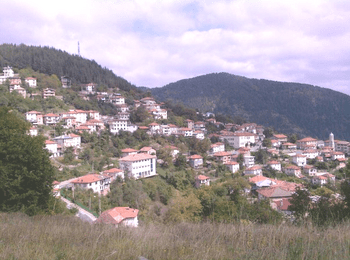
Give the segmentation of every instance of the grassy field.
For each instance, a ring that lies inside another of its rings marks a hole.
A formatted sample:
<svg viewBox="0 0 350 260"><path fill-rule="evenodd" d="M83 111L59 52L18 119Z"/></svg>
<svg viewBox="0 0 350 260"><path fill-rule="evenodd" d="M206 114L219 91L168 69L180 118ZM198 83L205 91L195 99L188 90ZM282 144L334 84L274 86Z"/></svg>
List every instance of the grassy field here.
<svg viewBox="0 0 350 260"><path fill-rule="evenodd" d="M85 223L74 217L62 216L41 216L31 217L21 214L9 214L1 213L0 218L0 259L137 259L142 256L148 259L294 259L350 259L350 223L345 223L336 227L321 230L314 227L298 227L286 225L273 226L269 225L256 225L210 224L212 223L193 224L187 223L165 226L148 225L137 228L115 228L103 225L92 225Z"/></svg>

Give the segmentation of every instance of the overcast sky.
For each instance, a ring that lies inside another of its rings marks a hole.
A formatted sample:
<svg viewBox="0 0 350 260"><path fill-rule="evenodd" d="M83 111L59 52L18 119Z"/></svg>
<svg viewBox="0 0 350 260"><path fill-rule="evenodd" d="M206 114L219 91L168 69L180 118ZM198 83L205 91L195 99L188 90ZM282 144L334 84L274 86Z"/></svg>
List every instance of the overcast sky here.
<svg viewBox="0 0 350 260"><path fill-rule="evenodd" d="M79 40L81 56L92 59L137 86L158 87L183 79L215 72L225 72L251 78L260 78L280 81L305 83L333 89L350 95L350 47L350 1L289 0L189 1L185 0L163 1L142 0L138 1L92 0L49 1L45 0L0 0L0 35L1 43L9 43L48 46L77 54Z"/></svg>

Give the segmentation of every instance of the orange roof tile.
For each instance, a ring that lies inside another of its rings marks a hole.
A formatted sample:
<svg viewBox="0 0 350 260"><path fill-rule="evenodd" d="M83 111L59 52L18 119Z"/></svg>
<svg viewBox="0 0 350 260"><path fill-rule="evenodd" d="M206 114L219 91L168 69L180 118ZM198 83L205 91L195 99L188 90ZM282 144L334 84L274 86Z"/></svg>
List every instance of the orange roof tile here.
<svg viewBox="0 0 350 260"><path fill-rule="evenodd" d="M126 153L137 152L137 150L130 148L124 148L126 149L122 149L121 152Z"/></svg>
<svg viewBox="0 0 350 260"><path fill-rule="evenodd" d="M147 154L148 153L142 153L138 154L132 154L127 156L120 159L118 160L121 161L132 161L130 162L136 161L150 159L156 158L156 156Z"/></svg>
<svg viewBox="0 0 350 260"><path fill-rule="evenodd" d="M98 223L113 224L117 224L121 223L124 219L137 217L139 211L140 210L127 207L116 207L109 210L102 212L101 216L95 221Z"/></svg>
<svg viewBox="0 0 350 260"><path fill-rule="evenodd" d="M202 175L198 175L196 179L201 180L205 180L209 179L209 177Z"/></svg>
<svg viewBox="0 0 350 260"><path fill-rule="evenodd" d="M84 184L88 183L92 183L106 178L105 176L97 174L89 174L82 176L70 182L73 183L78 184L80 183Z"/></svg>
<svg viewBox="0 0 350 260"><path fill-rule="evenodd" d="M193 160L194 159L202 159L203 157L197 154L193 155L188 157L188 158Z"/></svg>

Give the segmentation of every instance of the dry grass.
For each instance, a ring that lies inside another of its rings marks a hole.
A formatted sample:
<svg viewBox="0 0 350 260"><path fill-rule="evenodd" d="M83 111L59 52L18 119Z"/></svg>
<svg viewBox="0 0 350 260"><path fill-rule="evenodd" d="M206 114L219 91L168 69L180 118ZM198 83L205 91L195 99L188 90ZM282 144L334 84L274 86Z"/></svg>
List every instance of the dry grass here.
<svg viewBox="0 0 350 260"><path fill-rule="evenodd" d="M30 217L20 214L0 214L0 259L137 259L142 256L148 259L299 259L350 259L350 223L346 223L333 228L322 230L312 227L298 227L292 226L213 224L208 223L196 224L185 223L176 225L164 226L149 225L136 228L115 228L103 225L92 225L85 223L74 217L58 216L44 216Z"/></svg>

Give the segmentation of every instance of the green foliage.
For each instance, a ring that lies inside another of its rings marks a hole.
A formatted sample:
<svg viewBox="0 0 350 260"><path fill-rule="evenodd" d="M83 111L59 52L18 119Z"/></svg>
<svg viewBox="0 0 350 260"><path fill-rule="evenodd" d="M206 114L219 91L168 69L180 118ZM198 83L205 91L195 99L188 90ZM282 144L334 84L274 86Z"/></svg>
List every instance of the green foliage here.
<svg viewBox="0 0 350 260"><path fill-rule="evenodd" d="M131 122L135 123L138 122L142 122L149 118L150 116L149 112L146 110L144 106L139 106L137 109L132 111L130 115L130 118Z"/></svg>
<svg viewBox="0 0 350 260"><path fill-rule="evenodd" d="M71 55L64 51L53 49L55 48L43 47L27 46L23 44L19 45L9 44L2 44L0 47L0 68L9 65L15 68L26 69L23 73L23 75L33 75L31 69L51 76L50 78L46 78L43 83L43 87L48 86L56 87L61 84L58 79L62 76L67 76L71 78L73 84L93 82L113 88L118 88L127 91L132 90L137 93L137 89L124 79L115 75L112 71L102 67L93 60L88 60L77 55Z"/></svg>
<svg viewBox="0 0 350 260"><path fill-rule="evenodd" d="M263 146L269 148L271 147L272 143L271 144L271 139L267 138L265 138L262 143Z"/></svg>
<svg viewBox="0 0 350 260"><path fill-rule="evenodd" d="M44 140L42 136L32 137L26 134L29 128L28 124L18 117L6 107L0 107L0 114L0 195L1 193L0 208L1 211L22 211L30 215L34 215L42 212L48 209L52 188L53 177L54 171L49 159L49 153L44 149Z"/></svg>
<svg viewBox="0 0 350 260"><path fill-rule="evenodd" d="M255 158L255 162L258 164L266 164L269 157L267 151L265 150L260 149L254 154Z"/></svg>
<svg viewBox="0 0 350 260"><path fill-rule="evenodd" d="M183 196L181 195L176 195L172 202L170 210L167 212L166 221L167 222L177 223L178 222L198 222L201 220L202 206L199 199L193 193L189 193L189 194Z"/></svg>

